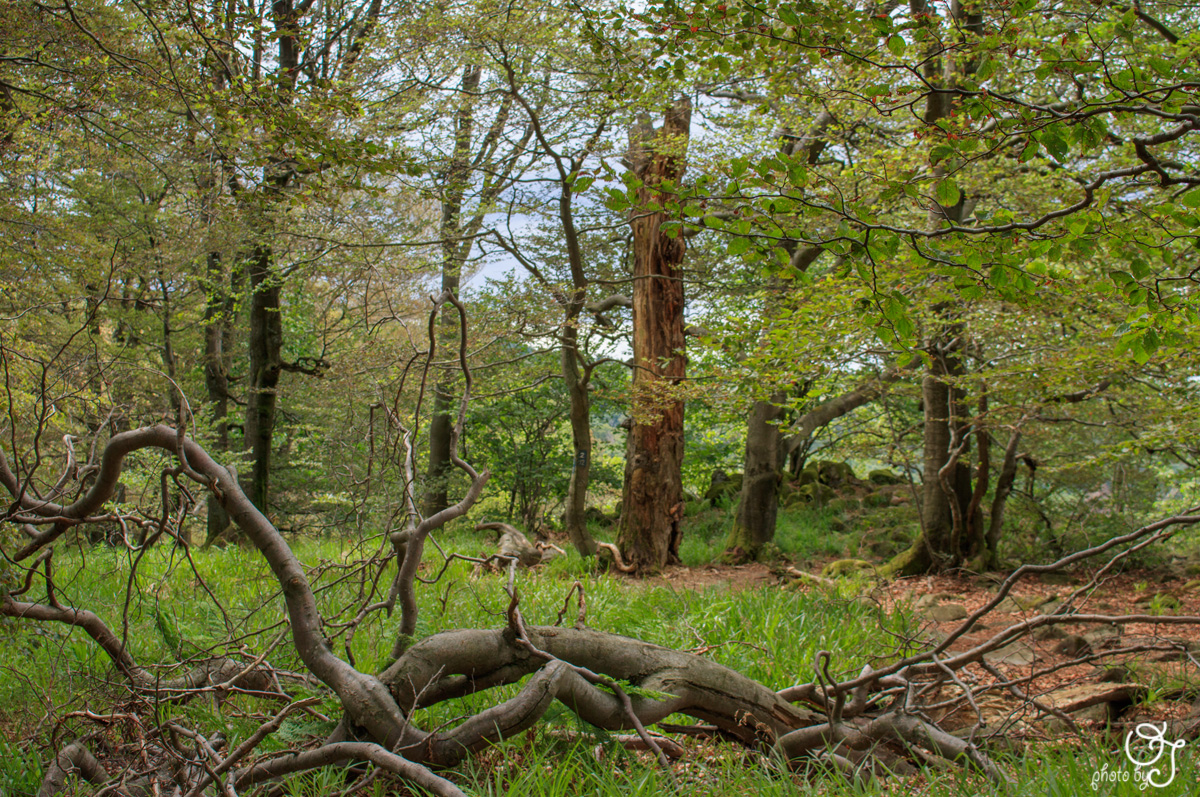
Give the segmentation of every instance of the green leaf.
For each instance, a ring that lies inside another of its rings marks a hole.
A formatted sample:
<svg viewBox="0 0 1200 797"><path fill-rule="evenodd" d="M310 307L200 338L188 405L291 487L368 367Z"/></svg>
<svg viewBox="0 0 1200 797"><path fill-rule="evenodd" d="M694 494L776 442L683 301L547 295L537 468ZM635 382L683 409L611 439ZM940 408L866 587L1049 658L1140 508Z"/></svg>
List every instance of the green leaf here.
<svg viewBox="0 0 1200 797"><path fill-rule="evenodd" d="M1062 161L1068 157L1070 151L1068 145L1054 131L1050 131L1043 134L1041 139L1042 143L1047 149L1057 160Z"/></svg>
<svg viewBox="0 0 1200 797"><path fill-rule="evenodd" d="M1200 207L1200 189L1195 189L1184 194L1180 200L1185 207L1194 208Z"/></svg>
<svg viewBox="0 0 1200 797"><path fill-rule="evenodd" d="M940 205L944 207L951 207L956 205L960 201L961 193L953 178L946 178L940 182L936 188L936 198Z"/></svg>
<svg viewBox="0 0 1200 797"><path fill-rule="evenodd" d="M943 144L934 147L930 154L930 164L935 165L946 158L952 155L955 151L953 147Z"/></svg>
<svg viewBox="0 0 1200 797"><path fill-rule="evenodd" d="M750 249L751 239L744 237L735 237L730 240L727 249L728 253L732 256L740 256Z"/></svg>
<svg viewBox="0 0 1200 797"><path fill-rule="evenodd" d="M887 47L891 53L898 58L903 56L906 50L907 44L903 38L897 34L892 34L887 41Z"/></svg>
<svg viewBox="0 0 1200 797"><path fill-rule="evenodd" d="M1030 139L1019 157L1019 161L1023 163L1027 162L1038 154L1039 144L1035 139Z"/></svg>
<svg viewBox="0 0 1200 797"><path fill-rule="evenodd" d="M780 6L779 11L779 18L786 24L793 27L800 27L800 21L796 12L790 6L785 4Z"/></svg>
<svg viewBox="0 0 1200 797"><path fill-rule="evenodd" d="M1151 56L1148 60L1151 67L1162 77L1171 77L1174 71L1172 63L1165 59Z"/></svg>

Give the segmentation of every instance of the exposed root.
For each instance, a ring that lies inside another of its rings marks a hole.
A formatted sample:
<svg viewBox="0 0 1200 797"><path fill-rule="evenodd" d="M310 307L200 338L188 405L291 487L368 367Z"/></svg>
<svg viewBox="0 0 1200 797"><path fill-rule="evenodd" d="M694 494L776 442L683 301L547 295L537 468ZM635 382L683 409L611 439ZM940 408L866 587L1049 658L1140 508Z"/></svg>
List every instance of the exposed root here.
<svg viewBox="0 0 1200 797"><path fill-rule="evenodd" d="M607 551L612 557L614 565L620 572L629 574L636 572L636 566L625 562L619 548L614 543L601 542L596 543L598 549Z"/></svg>
<svg viewBox="0 0 1200 797"><path fill-rule="evenodd" d="M66 789L68 776L75 774L90 783L99 785L107 781L108 775L99 762L81 742L75 742L60 750L48 768L37 793L37 797L54 797Z"/></svg>

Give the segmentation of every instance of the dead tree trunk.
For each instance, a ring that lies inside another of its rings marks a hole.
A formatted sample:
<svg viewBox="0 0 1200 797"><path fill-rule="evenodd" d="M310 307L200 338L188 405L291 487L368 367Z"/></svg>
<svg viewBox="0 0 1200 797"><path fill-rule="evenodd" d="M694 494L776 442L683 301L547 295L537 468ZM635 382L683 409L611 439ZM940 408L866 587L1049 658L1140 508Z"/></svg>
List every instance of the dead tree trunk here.
<svg viewBox="0 0 1200 797"><path fill-rule="evenodd" d="M626 560L641 570L655 571L678 559L682 511L683 401L671 391L685 377L683 285L680 272L686 244L681 234L670 235L662 228L669 216L660 208L669 198L661 189L663 182L677 182L683 174L691 114L690 101L681 99L666 114L661 130L650 132L645 125L631 135L631 159L643 186L638 190L639 210L632 220L634 259L634 286L633 290L634 414L628 440L621 520L617 543Z"/></svg>

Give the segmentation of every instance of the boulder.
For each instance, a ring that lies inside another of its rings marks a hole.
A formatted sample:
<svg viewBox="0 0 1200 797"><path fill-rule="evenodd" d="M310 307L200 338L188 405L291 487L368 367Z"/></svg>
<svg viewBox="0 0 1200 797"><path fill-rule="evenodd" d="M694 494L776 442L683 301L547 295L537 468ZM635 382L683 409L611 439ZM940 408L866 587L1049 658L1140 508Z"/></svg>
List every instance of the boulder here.
<svg viewBox="0 0 1200 797"><path fill-rule="evenodd" d="M1058 642L1053 649L1055 653L1073 659L1079 658L1088 655L1092 653L1092 649L1088 641L1080 635L1067 635Z"/></svg>
<svg viewBox="0 0 1200 797"><path fill-rule="evenodd" d="M791 496L791 504L802 503L809 504L819 507L826 507L838 494L831 488L819 482L814 482L803 485Z"/></svg>
<svg viewBox="0 0 1200 797"><path fill-rule="evenodd" d="M741 491L743 477L741 473L728 474L720 468L713 472L710 480L710 484L703 497L713 506L736 501Z"/></svg>
<svg viewBox="0 0 1200 797"><path fill-rule="evenodd" d="M608 526L613 523L613 519L608 516L600 509L594 506L590 506L585 509L584 517L586 522L594 522L602 526Z"/></svg>
<svg viewBox="0 0 1200 797"><path fill-rule="evenodd" d="M934 606L928 610L927 615L931 621L942 623L959 621L968 617L969 613L965 607L959 604L943 604Z"/></svg>
<svg viewBox="0 0 1200 797"><path fill-rule="evenodd" d="M885 469L877 469L869 472L867 479L870 483L881 486L902 484L904 482L903 478Z"/></svg>
<svg viewBox="0 0 1200 797"><path fill-rule="evenodd" d="M1038 697L1039 702L1071 716L1076 720L1108 721L1144 695L1148 689L1144 685L1134 684L1084 683L1064 687Z"/></svg>
<svg viewBox="0 0 1200 797"><path fill-rule="evenodd" d="M1095 649L1103 648L1112 644L1117 644L1122 633L1119 626L1108 624L1097 625L1080 635Z"/></svg>
<svg viewBox="0 0 1200 797"><path fill-rule="evenodd" d="M986 660L993 664L1003 664L1021 667L1030 665L1036 658L1035 652L1028 644L1021 641L1017 641L984 655Z"/></svg>
<svg viewBox="0 0 1200 797"><path fill-rule="evenodd" d="M862 504L858 499L850 497L837 497L829 501L826 506L832 511L839 514L844 514L850 511L856 510L861 508Z"/></svg>
<svg viewBox="0 0 1200 797"><path fill-rule="evenodd" d="M869 562L858 559L843 559L832 562L824 567L822 571L822 577L831 578L845 577L866 571L874 571L875 567Z"/></svg>
<svg viewBox="0 0 1200 797"><path fill-rule="evenodd" d="M847 463L828 460L821 460L814 463L818 481L822 484L835 488L859 482L851 466Z"/></svg>

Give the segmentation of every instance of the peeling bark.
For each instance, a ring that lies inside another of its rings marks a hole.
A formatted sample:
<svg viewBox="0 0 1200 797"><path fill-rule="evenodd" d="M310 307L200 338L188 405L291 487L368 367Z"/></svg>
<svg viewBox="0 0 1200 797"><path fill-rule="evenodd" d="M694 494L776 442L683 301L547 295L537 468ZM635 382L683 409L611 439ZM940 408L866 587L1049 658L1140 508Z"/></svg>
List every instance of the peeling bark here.
<svg viewBox="0 0 1200 797"><path fill-rule="evenodd" d="M635 402L639 402L628 437L621 519L617 542L626 560L641 571L654 572L678 560L683 500L681 470L683 455L683 401L669 393L685 376L682 262L687 244L677 228L672 236L662 229L668 218L663 210L640 211L631 221L634 242L633 333L634 374L632 387ZM638 208L670 201L670 195L661 190L662 183L678 181L682 176L691 115L690 100L682 99L666 113L662 128L652 133L639 127L631 136L631 157L643 185L638 192Z"/></svg>

